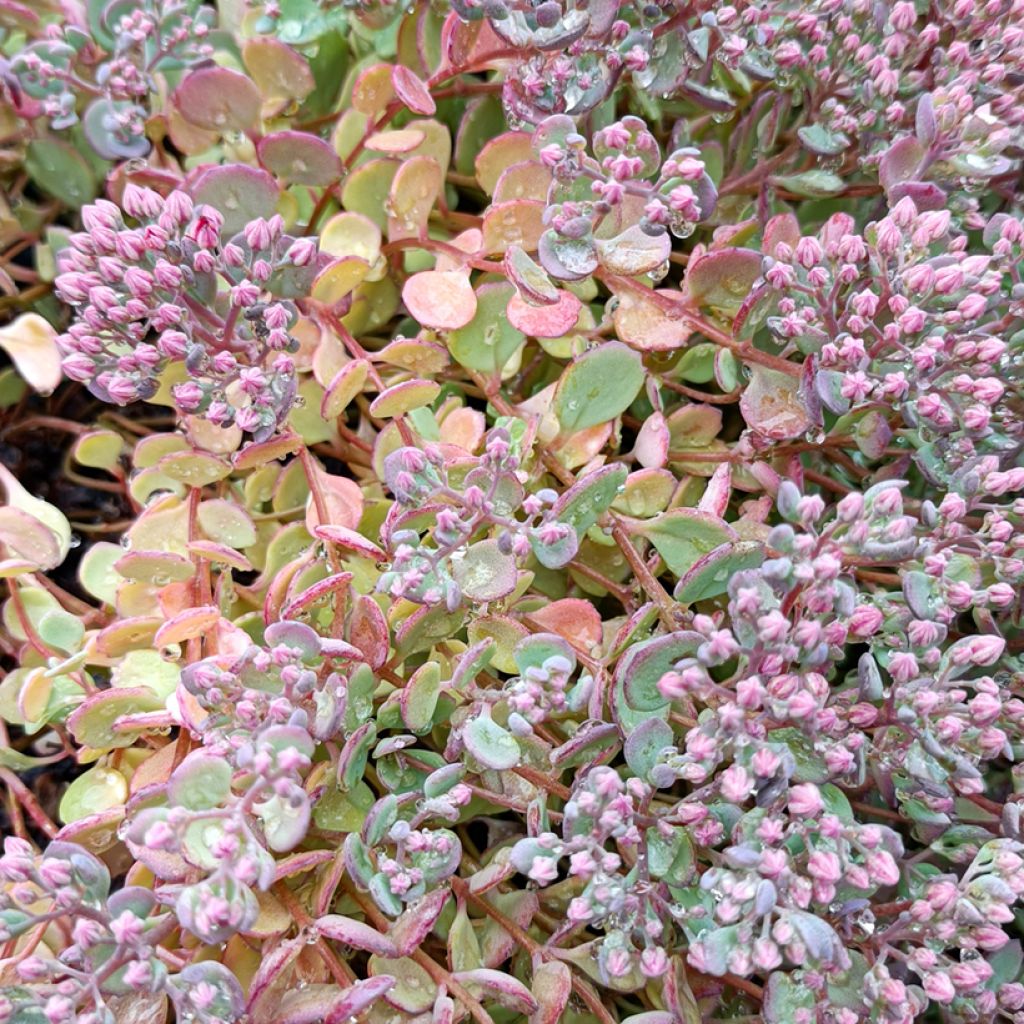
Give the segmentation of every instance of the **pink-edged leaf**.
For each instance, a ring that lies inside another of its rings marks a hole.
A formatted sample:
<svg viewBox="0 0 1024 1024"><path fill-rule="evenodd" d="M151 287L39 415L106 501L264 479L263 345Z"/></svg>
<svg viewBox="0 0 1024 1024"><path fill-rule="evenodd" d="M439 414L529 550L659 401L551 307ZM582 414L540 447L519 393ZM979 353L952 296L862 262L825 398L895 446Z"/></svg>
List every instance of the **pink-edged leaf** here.
<svg viewBox="0 0 1024 1024"><path fill-rule="evenodd" d="M638 225L633 225L614 238L605 241L597 240L596 245L599 259L603 268L612 273L633 277L656 270L669 259L671 251L671 237L667 232L660 235L650 235Z"/></svg>
<svg viewBox="0 0 1024 1024"><path fill-rule="evenodd" d="M215 627L221 616L220 608L213 606L200 606L182 611L162 625L154 637L154 646L159 647L175 644L208 634Z"/></svg>
<svg viewBox="0 0 1024 1024"><path fill-rule="evenodd" d="M317 503L311 498L307 507L305 523L307 530L313 534L319 525L333 525L342 526L348 529L355 529L361 519L363 510L363 494L358 484L351 478L331 475L317 465L313 471L322 496L329 522L325 524L321 523Z"/></svg>
<svg viewBox="0 0 1024 1024"><path fill-rule="evenodd" d="M582 305L581 301L572 293L560 290L556 304L535 305L527 301L518 294L512 296L508 303L507 312L510 323L519 330L530 337L545 338L555 338L562 337L576 325Z"/></svg>
<svg viewBox="0 0 1024 1024"><path fill-rule="evenodd" d="M274 1000L280 1000L282 993L278 990L278 983L282 981L285 973L290 970L294 962L305 947L305 942L295 939L281 941L268 952L263 951L256 973L250 982L246 1007L248 1013L260 1016L274 1012L276 1005L266 1005Z"/></svg>
<svg viewBox="0 0 1024 1024"><path fill-rule="evenodd" d="M428 893L413 906L402 913L390 930L390 938L396 948L398 956L408 956L418 948L431 931L443 911L449 897L449 891L444 888L438 888Z"/></svg>
<svg viewBox="0 0 1024 1024"><path fill-rule="evenodd" d="M256 127L259 121L262 101L258 88L245 74L215 65L188 72L173 93L172 102L185 121L204 130L224 134L233 131L243 132Z"/></svg>
<svg viewBox="0 0 1024 1024"><path fill-rule="evenodd" d="M11 323L0 330L0 348L7 352L21 377L37 392L43 395L50 395L62 380L61 356L56 342L57 332L42 316L32 312L22 314Z"/></svg>
<svg viewBox="0 0 1024 1024"><path fill-rule="evenodd" d="M498 600L514 591L518 578L515 556L501 552L497 539L485 539L469 546L461 559L453 563L453 575L465 595L472 600L483 602Z"/></svg>
<svg viewBox="0 0 1024 1024"><path fill-rule="evenodd" d="M410 313L423 326L440 330L455 330L468 324L474 317L477 307L477 297L470 284L467 272L460 270L447 271L425 271L412 275L406 282L402 292L402 299Z"/></svg>
<svg viewBox="0 0 1024 1024"><path fill-rule="evenodd" d="M473 874L469 880L470 891L478 895L492 890L516 874L517 870L515 866L506 860L495 859L490 864Z"/></svg>
<svg viewBox="0 0 1024 1024"><path fill-rule="evenodd" d="M812 415L801 393L800 379L777 370L756 365L752 367L750 379L740 399L740 410L749 427L763 436L775 440L787 440L804 434L813 424Z"/></svg>
<svg viewBox="0 0 1024 1024"><path fill-rule="evenodd" d="M502 1006L520 1013L529 1015L537 1010L538 1004L529 989L517 979L503 972L487 968L478 968L473 970L458 972L452 976L472 992L492 998Z"/></svg>
<svg viewBox="0 0 1024 1024"><path fill-rule="evenodd" d="M460 407L453 410L445 417L440 426L440 438L442 443L457 445L468 452L476 452L479 448L486 431L486 418L482 412L468 407Z"/></svg>
<svg viewBox="0 0 1024 1024"><path fill-rule="evenodd" d="M277 882L311 870L324 864L335 860L336 852L332 850L308 850L288 855L277 862L274 875L274 881Z"/></svg>
<svg viewBox="0 0 1024 1024"><path fill-rule="evenodd" d="M360 650L365 660L374 668L378 668L387 661L389 650L389 632L387 622L382 611L376 601L365 595L358 595L355 599L352 613L349 620L348 635L349 641Z"/></svg>
<svg viewBox="0 0 1024 1024"><path fill-rule="evenodd" d="M718 517L724 516L727 509L731 493L732 470L731 463L723 462L715 471L708 481L705 491L698 504L698 511L706 512Z"/></svg>
<svg viewBox="0 0 1024 1024"><path fill-rule="evenodd" d="M56 567L61 561L60 549L55 534L39 520L22 510L8 506L0 507L0 541L7 549L15 561L22 561L37 569L46 570Z"/></svg>
<svg viewBox="0 0 1024 1024"><path fill-rule="evenodd" d="M387 557L385 552L379 547L356 531L339 525L319 525L314 528L314 534L321 539L325 540L343 549L376 561L384 561Z"/></svg>
<svg viewBox="0 0 1024 1024"><path fill-rule="evenodd" d="M634 453L640 465L644 468L663 468L667 462L670 445L670 432L664 416L661 412L654 412L646 419L637 436Z"/></svg>
<svg viewBox="0 0 1024 1024"><path fill-rule="evenodd" d="M495 893L489 901L508 919L524 931L528 931L539 907L539 901L535 892L519 890L507 893ZM518 940L502 927L486 929L481 937L480 950L483 968L496 968L507 961L518 947Z"/></svg>
<svg viewBox="0 0 1024 1024"><path fill-rule="evenodd" d="M515 286L517 290L525 299L536 304L549 305L557 303L561 294L560 290L551 280L548 274L518 245L510 245L506 251L503 261L506 276Z"/></svg>
<svg viewBox="0 0 1024 1024"><path fill-rule="evenodd" d="M285 993L275 1015L274 1024L321 1024L330 1013L335 1004L345 997L346 990L334 985L313 983L301 988L294 988Z"/></svg>
<svg viewBox="0 0 1024 1024"><path fill-rule="evenodd" d="M914 136L905 136L892 143L879 161L879 180L887 194L894 186L915 179L926 155L925 149Z"/></svg>
<svg viewBox="0 0 1024 1024"><path fill-rule="evenodd" d="M352 573L344 572L334 574L316 582L302 591L288 602L280 611L281 618L285 620L292 619L312 605L330 595L347 591L353 577Z"/></svg>
<svg viewBox="0 0 1024 1024"><path fill-rule="evenodd" d="M572 988L572 981L570 967L562 962L553 960L538 964L533 973L532 993L537 1003L537 1008L530 1020L529 1024L558 1024L568 1003Z"/></svg>
<svg viewBox="0 0 1024 1024"><path fill-rule="evenodd" d="M317 186L326 186L336 182L343 172L342 163L336 152L327 142L309 133L290 130L285 130L262 137L257 147L257 154L261 164L281 181L290 184Z"/></svg>
<svg viewBox="0 0 1024 1024"><path fill-rule="evenodd" d="M401 955L394 941L368 924L337 914L333 914L320 918L316 923L316 930L325 937L360 950L391 958Z"/></svg>
<svg viewBox="0 0 1024 1024"><path fill-rule="evenodd" d="M394 986L396 979L392 975L382 974L358 982L345 991L345 995L332 1009L325 1019L324 1024L344 1024L370 1006Z"/></svg>
<svg viewBox="0 0 1024 1024"><path fill-rule="evenodd" d="M545 628L563 637L582 650L588 651L602 642L602 624L600 614L591 601L574 598L564 598L553 602L531 613L531 619Z"/></svg>
<svg viewBox="0 0 1024 1024"><path fill-rule="evenodd" d="M688 266L685 278L686 289L691 300L698 306L707 307L734 315L739 309L761 275L762 255L756 251L738 248L730 248L707 253L695 260Z"/></svg>
<svg viewBox="0 0 1024 1024"><path fill-rule="evenodd" d="M434 115L436 109L435 102L424 82L409 68L398 64L392 70L392 82L397 98L411 111L426 116Z"/></svg>
<svg viewBox="0 0 1024 1024"><path fill-rule="evenodd" d="M782 213L774 216L768 220L763 231L762 250L765 255L775 256L776 247L781 243L794 249L801 237L801 231L798 219L791 213Z"/></svg>

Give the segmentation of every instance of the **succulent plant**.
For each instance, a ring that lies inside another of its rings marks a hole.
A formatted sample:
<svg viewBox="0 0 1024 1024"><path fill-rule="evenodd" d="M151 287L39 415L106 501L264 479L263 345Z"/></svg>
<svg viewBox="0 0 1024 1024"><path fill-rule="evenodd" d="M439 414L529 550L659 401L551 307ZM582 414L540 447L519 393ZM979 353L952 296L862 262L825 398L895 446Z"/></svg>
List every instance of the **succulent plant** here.
<svg viewBox="0 0 1024 1024"><path fill-rule="evenodd" d="M303 0L139 3L0 0L0 359L0 754L0 1024L115 1024L122 1021L545 1024L1024 1022L1024 826L1024 632L1024 8L1020 0L694 4L592 0Z"/></svg>

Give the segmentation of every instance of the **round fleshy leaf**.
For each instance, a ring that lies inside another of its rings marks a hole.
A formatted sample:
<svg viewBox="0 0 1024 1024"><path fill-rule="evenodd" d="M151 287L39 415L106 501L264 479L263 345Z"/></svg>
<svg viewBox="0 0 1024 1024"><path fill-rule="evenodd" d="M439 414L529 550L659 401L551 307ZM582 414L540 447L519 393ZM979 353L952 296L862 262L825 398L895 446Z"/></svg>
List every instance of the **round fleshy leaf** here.
<svg viewBox="0 0 1024 1024"><path fill-rule="evenodd" d="M496 184L493 195L493 201L497 203L515 199L534 199L546 202L552 182L552 172L540 162L530 160L511 165L503 171Z"/></svg>
<svg viewBox="0 0 1024 1024"><path fill-rule="evenodd" d="M311 295L314 300L327 306L334 306L351 293L365 280L370 270L369 263L357 256L347 256L331 263L318 275L312 286Z"/></svg>
<svg viewBox="0 0 1024 1024"><path fill-rule="evenodd" d="M671 252L671 236L666 232L660 235L650 235L638 225L633 225L613 239L596 242L598 257L603 268L612 273L633 277L656 270L667 261Z"/></svg>
<svg viewBox="0 0 1024 1024"><path fill-rule="evenodd" d="M490 717L481 714L469 721L463 729L462 737L466 748L476 760L486 767L495 770L508 770L519 764L522 754L518 743L513 735L493 721Z"/></svg>
<svg viewBox="0 0 1024 1024"><path fill-rule="evenodd" d="M257 153L261 164L279 180L287 184L296 184L314 186L329 186L339 179L343 170L341 160L327 142L309 133L287 130L263 137L258 144Z"/></svg>
<svg viewBox="0 0 1024 1024"><path fill-rule="evenodd" d="M366 141L364 148L374 152L397 156L410 153L422 144L425 138L424 133L417 129L409 128L405 129L395 129L373 133Z"/></svg>
<svg viewBox="0 0 1024 1024"><path fill-rule="evenodd" d="M298 436L284 435L269 440L265 442L254 442L247 445L234 455L232 461L235 469L244 470L267 465L275 460L279 460L296 451L303 444Z"/></svg>
<svg viewBox="0 0 1024 1024"><path fill-rule="evenodd" d="M382 230L387 226L386 205L392 182L400 166L399 160L381 158L361 164L348 174L342 189L342 204L347 211L360 214L368 218Z"/></svg>
<svg viewBox="0 0 1024 1024"><path fill-rule="evenodd" d="M696 560L681 577L674 593L675 598L682 603L687 604L714 598L726 593L730 579L739 572L757 568L764 562L765 552L763 545L749 540L722 545Z"/></svg>
<svg viewBox="0 0 1024 1024"><path fill-rule="evenodd" d="M402 291L402 299L411 315L424 326L440 330L453 330L464 326L472 321L477 309L477 297L469 283L468 274L462 271L423 271L408 278Z"/></svg>
<svg viewBox="0 0 1024 1024"><path fill-rule="evenodd" d="M526 199L491 204L484 214L482 229L482 251L486 253L505 253L510 246L517 245L526 250L536 250L544 233L543 215L545 207L542 202Z"/></svg>
<svg viewBox="0 0 1024 1024"><path fill-rule="evenodd" d="M158 468L167 476L191 487L201 488L226 478L231 473L231 464L205 452L187 450L169 454L159 461Z"/></svg>
<svg viewBox="0 0 1024 1024"><path fill-rule="evenodd" d="M426 116L434 115L436 109L436 104L423 81L409 68L398 64L392 70L392 83L397 98L411 111Z"/></svg>
<svg viewBox="0 0 1024 1024"><path fill-rule="evenodd" d="M170 803L192 811L202 811L220 806L230 796L232 773L230 762L207 751L197 750L189 754L173 772L168 782L167 795Z"/></svg>
<svg viewBox="0 0 1024 1024"><path fill-rule="evenodd" d="M94 197L96 190L95 176L85 158L70 144L61 140L49 138L39 138L31 141L27 147L24 160L25 171L42 190L75 209L80 208Z"/></svg>
<svg viewBox="0 0 1024 1024"><path fill-rule="evenodd" d="M372 266L379 257L382 237L380 227L369 218L358 213L342 212L329 219L324 225L320 233L319 242L320 251L337 258L356 256Z"/></svg>
<svg viewBox="0 0 1024 1024"><path fill-rule="evenodd" d="M576 326L582 306L581 301L569 291L559 291L556 304L533 305L517 294L510 299L507 308L508 321L517 329L527 336L539 338L561 338Z"/></svg>
<svg viewBox="0 0 1024 1024"><path fill-rule="evenodd" d="M708 252L689 265L684 282L689 296L697 306L710 308L733 317L738 311L761 275L762 255L752 250L733 248Z"/></svg>
<svg viewBox="0 0 1024 1024"><path fill-rule="evenodd" d="M483 602L497 600L510 594L515 588L518 578L514 555L502 553L497 540L487 539L476 543L467 548L463 557L453 563L453 574L464 595L472 600Z"/></svg>
<svg viewBox="0 0 1024 1024"><path fill-rule="evenodd" d="M336 419L362 390L368 376L370 365L366 360L358 359L345 364L333 378L325 391L320 410L323 417L328 420Z"/></svg>
<svg viewBox="0 0 1024 1024"><path fill-rule="evenodd" d="M157 632L154 638L154 645L160 649L213 633L221 620L220 610L214 606L200 606L180 612L163 625Z"/></svg>
<svg viewBox="0 0 1024 1024"><path fill-rule="evenodd" d="M632 403L643 386L645 373L641 357L622 343L610 342L586 352L571 363L564 371L555 390L553 410L563 431L569 434L613 419L625 411Z"/></svg>
<svg viewBox="0 0 1024 1024"><path fill-rule="evenodd" d="M52 530L33 516L19 509L9 507L0 507L0 541L11 556L39 569L52 569L61 563L61 557L58 541Z"/></svg>
<svg viewBox="0 0 1024 1024"><path fill-rule="evenodd" d="M350 478L328 474L317 464L314 471L323 502L326 507L329 523L321 524L316 503L310 500L307 506L306 519L306 528L312 534L318 525L340 525L350 529L356 529L362 516L363 506L363 494L358 484Z"/></svg>
<svg viewBox="0 0 1024 1024"><path fill-rule="evenodd" d="M504 282L488 282L479 286L475 298L477 304L474 315L466 324L448 335L448 343L452 356L464 367L486 373L500 372L524 342L526 336L512 324L507 315L508 304L514 296L514 289Z"/></svg>
<svg viewBox="0 0 1024 1024"><path fill-rule="evenodd" d="M264 170L239 164L231 164L207 168L199 174L192 185L191 194L196 202L210 205L220 211L224 218L223 237L229 238L242 230L249 221L260 218L269 219L275 214L280 194L278 186L272 177Z"/></svg>
<svg viewBox="0 0 1024 1024"><path fill-rule="evenodd" d="M248 76L221 66L211 66L188 72L173 93L172 100L176 109L187 122L201 129L222 134L233 131L246 132L255 128L259 123L262 100L259 89Z"/></svg>
<svg viewBox="0 0 1024 1024"><path fill-rule="evenodd" d="M393 385L382 392L370 405L370 414L379 418L393 418L430 404L435 400L440 392L440 385L432 381L413 379Z"/></svg>
<svg viewBox="0 0 1024 1024"><path fill-rule="evenodd" d="M376 64L361 72L354 83L351 102L354 109L359 112L374 117L384 110L395 96L395 89L392 79L392 66L388 64Z"/></svg>
<svg viewBox="0 0 1024 1024"><path fill-rule="evenodd" d="M144 582L157 586L165 586L173 582L181 582L189 579L195 574L195 566L190 560L171 552L151 551L131 551L122 556L115 564L117 571L126 579Z"/></svg>
<svg viewBox="0 0 1024 1024"><path fill-rule="evenodd" d="M562 293L553 283L545 271L518 245L510 245L506 251L503 262L506 275L515 286L519 294L527 300L537 304L557 304Z"/></svg>
<svg viewBox="0 0 1024 1024"><path fill-rule="evenodd" d="M644 294L627 287L617 294L619 301L612 315L618 339L641 351L658 351L679 348L685 345L692 332L678 316L674 316Z"/></svg>
<svg viewBox="0 0 1024 1024"><path fill-rule="evenodd" d="M139 730L128 729L118 730L114 728L118 721L127 716L138 715L163 710L164 702L149 688L119 688L99 692L90 696L68 717L68 727L73 737L80 745L99 750L131 746L137 741Z"/></svg>
<svg viewBox="0 0 1024 1024"><path fill-rule="evenodd" d="M306 99L315 90L316 82L307 60L296 50L271 36L261 36L246 41L242 49L242 57L246 68L263 100L272 105L281 105Z"/></svg>
<svg viewBox="0 0 1024 1024"><path fill-rule="evenodd" d="M487 195L492 195L502 173L513 164L533 159L532 136L525 132L507 132L492 139L483 148L475 160L475 173L480 186Z"/></svg>
<svg viewBox="0 0 1024 1024"><path fill-rule="evenodd" d="M30 494L4 465L0 463L0 483L5 493L8 507L26 514L39 522L51 531L57 543L58 563L66 557L71 545L71 526L65 515L56 507Z"/></svg>
<svg viewBox="0 0 1024 1024"><path fill-rule="evenodd" d="M58 815L66 825L99 813L123 806L128 799L128 783L121 771L97 765L91 768L72 782L61 799Z"/></svg>
<svg viewBox="0 0 1024 1024"><path fill-rule="evenodd" d="M736 532L723 521L714 516L692 509L681 508L671 510L636 527L636 532L650 540L675 576L682 576L702 557L722 545L737 539Z"/></svg>
<svg viewBox="0 0 1024 1024"><path fill-rule="evenodd" d="M393 180L389 197L388 235L391 240L408 237L420 237L425 234L430 213L444 184L441 168L431 156L417 156L405 160Z"/></svg>
<svg viewBox="0 0 1024 1024"><path fill-rule="evenodd" d="M338 525L317 525L314 530L316 536L345 550L375 561L384 561L387 557L384 551L357 531Z"/></svg>
<svg viewBox="0 0 1024 1024"><path fill-rule="evenodd" d="M119 467L121 454L124 448L124 440L118 432L106 430L95 430L79 435L72 450L72 455L76 462L83 466L111 471Z"/></svg>
<svg viewBox="0 0 1024 1024"><path fill-rule="evenodd" d="M198 509L198 522L204 533L209 540L238 549L246 548L256 543L257 537L256 527L248 512L236 503L225 499L210 499L201 502Z"/></svg>
<svg viewBox="0 0 1024 1024"><path fill-rule="evenodd" d="M8 354L22 378L38 393L48 396L62 380L61 356L56 343L57 333L47 320L35 313L23 313L8 325L0 329L0 348Z"/></svg>
<svg viewBox="0 0 1024 1024"><path fill-rule="evenodd" d="M783 440L801 436L813 426L813 419L801 391L799 379L776 370L756 365L752 369L750 379L740 399L740 409L749 427L764 436L776 440Z"/></svg>

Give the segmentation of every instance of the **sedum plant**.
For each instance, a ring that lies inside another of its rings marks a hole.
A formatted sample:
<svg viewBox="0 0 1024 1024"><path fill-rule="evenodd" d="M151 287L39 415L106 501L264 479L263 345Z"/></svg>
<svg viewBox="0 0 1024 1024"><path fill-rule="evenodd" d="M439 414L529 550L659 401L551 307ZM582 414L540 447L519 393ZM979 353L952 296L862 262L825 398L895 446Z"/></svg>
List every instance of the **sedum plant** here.
<svg viewBox="0 0 1024 1024"><path fill-rule="evenodd" d="M696 4L594 0L300 0L0 2L0 784L0 1024L312 1024L714 1024L729 1021L775 1024L1004 1024L1024 1021L1024 662L1024 133L1024 8L1019 0Z"/></svg>

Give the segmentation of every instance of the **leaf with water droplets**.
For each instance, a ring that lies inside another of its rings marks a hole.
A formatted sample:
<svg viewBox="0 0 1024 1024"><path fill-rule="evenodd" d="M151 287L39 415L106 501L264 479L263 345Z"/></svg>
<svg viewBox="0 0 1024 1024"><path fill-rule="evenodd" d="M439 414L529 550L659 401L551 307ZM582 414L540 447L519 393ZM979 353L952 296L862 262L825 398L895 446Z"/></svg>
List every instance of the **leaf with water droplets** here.
<svg viewBox="0 0 1024 1024"><path fill-rule="evenodd" d="M261 164L283 183L313 186L327 186L338 180L342 172L342 162L328 143L308 133L289 130L285 130L263 137L257 147L257 154Z"/></svg>
<svg viewBox="0 0 1024 1024"><path fill-rule="evenodd" d="M488 714L482 713L465 724L462 736L467 750L483 765L494 770L505 770L515 767L522 757L519 745L513 735L493 721Z"/></svg>
<svg viewBox="0 0 1024 1024"><path fill-rule="evenodd" d="M706 307L734 317L750 293L761 274L762 254L752 250L736 248L727 248L706 253L688 266L685 281L688 296L698 307Z"/></svg>
<svg viewBox="0 0 1024 1024"><path fill-rule="evenodd" d="M773 440L784 440L797 437L805 433L813 424L812 417L802 396L799 378L776 370L756 365L752 369L750 379L740 399L740 409L749 427L758 433Z"/></svg>
<svg viewBox="0 0 1024 1024"><path fill-rule="evenodd" d="M477 297L471 286L466 271L424 271L414 275L407 280L402 291L402 298L411 315L425 326L440 330L453 330L463 327L472 321L477 311Z"/></svg>
<svg viewBox="0 0 1024 1024"><path fill-rule="evenodd" d="M735 531L718 517L692 509L673 509L635 527L634 532L650 540L664 560L669 569L677 576L682 576L702 557L721 545L737 539Z"/></svg>
<svg viewBox="0 0 1024 1024"><path fill-rule="evenodd" d="M250 78L241 73L222 66L212 66L191 71L174 91L172 101L176 109L189 124L205 130L222 134L233 131L245 132L258 126L262 101L259 90Z"/></svg>
<svg viewBox="0 0 1024 1024"><path fill-rule="evenodd" d="M501 551L497 540L487 539L478 542L467 548L462 558L453 561L453 574L465 596L472 600L482 602L497 600L510 594L515 588L518 578L515 557Z"/></svg>
<svg viewBox="0 0 1024 1024"><path fill-rule="evenodd" d="M617 342L608 342L586 352L567 366L557 384L553 401L553 410L563 431L569 434L613 419L625 411L632 403L643 386L645 373L641 357L625 345Z"/></svg>
<svg viewBox="0 0 1024 1024"><path fill-rule="evenodd" d="M485 373L499 373L525 341L525 335L512 324L506 313L508 305L515 293L512 286L504 282L488 282L479 286L476 293L476 310L471 320L448 336L449 349L456 362L469 369Z"/></svg>

